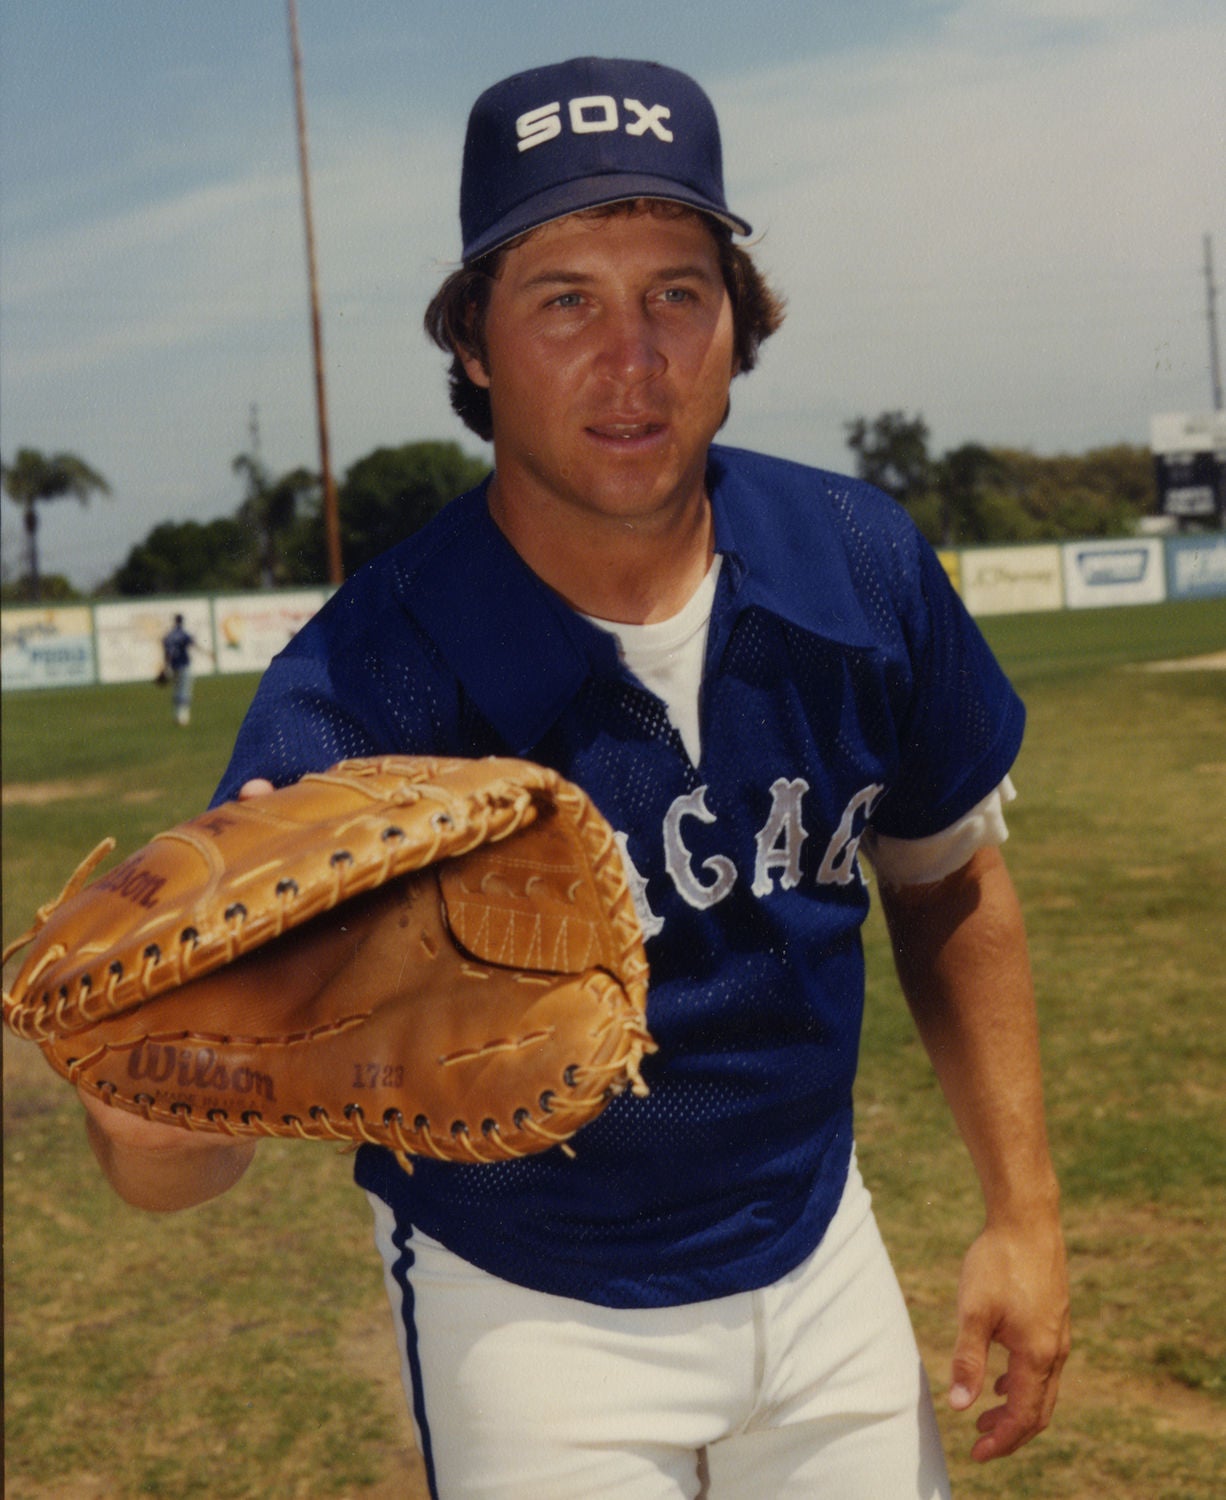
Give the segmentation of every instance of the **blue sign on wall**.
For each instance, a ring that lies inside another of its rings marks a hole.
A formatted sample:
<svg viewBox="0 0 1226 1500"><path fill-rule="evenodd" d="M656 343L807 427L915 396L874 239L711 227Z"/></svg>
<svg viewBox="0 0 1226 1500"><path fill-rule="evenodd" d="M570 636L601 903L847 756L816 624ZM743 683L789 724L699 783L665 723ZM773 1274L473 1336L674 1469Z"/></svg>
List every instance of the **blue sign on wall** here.
<svg viewBox="0 0 1226 1500"><path fill-rule="evenodd" d="M1226 533L1168 538L1166 545L1166 561L1168 580L1168 597L1175 599L1221 596L1226 595Z"/></svg>

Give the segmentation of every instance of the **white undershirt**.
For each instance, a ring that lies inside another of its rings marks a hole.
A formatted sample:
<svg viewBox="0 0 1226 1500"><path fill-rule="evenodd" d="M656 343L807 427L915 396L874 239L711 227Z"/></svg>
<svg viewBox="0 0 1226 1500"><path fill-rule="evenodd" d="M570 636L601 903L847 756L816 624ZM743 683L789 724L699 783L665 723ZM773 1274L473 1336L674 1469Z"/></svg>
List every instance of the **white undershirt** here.
<svg viewBox="0 0 1226 1500"><path fill-rule="evenodd" d="M670 722L676 727L692 763L697 767L701 752L700 723L700 693L708 629L722 557L719 553L691 598L677 614L664 621L638 625L585 617L615 638L621 662L667 706Z"/></svg>
<svg viewBox="0 0 1226 1500"><path fill-rule="evenodd" d="M594 625L614 636L621 662L666 705L669 719L679 734L692 763L697 767L701 753L700 718L701 684L711 610L722 558L717 553L710 569L681 612L662 622L634 625L585 616ZM928 884L939 880L961 868L980 847L1002 845L1008 836L1002 809L1017 796L1008 775L996 789L950 827L924 839L898 839L867 829L860 846L882 882L892 885Z"/></svg>

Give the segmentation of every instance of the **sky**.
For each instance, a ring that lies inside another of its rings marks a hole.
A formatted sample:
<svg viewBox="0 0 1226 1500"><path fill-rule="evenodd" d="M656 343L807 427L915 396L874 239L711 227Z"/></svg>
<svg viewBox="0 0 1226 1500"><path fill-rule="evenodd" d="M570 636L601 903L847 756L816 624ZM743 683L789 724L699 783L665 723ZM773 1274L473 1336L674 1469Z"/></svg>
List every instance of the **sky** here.
<svg viewBox="0 0 1226 1500"><path fill-rule="evenodd" d="M730 0L623 0L616 6L541 0L298 0L333 470L337 475L378 446L450 437L478 456L488 452L448 409L444 358L421 333L421 312L458 255L458 174L467 109L483 87L519 69L588 53L650 58L691 72L713 98L722 123L728 203L754 226L754 255L788 302L788 318L751 375L736 383L726 441L839 470L852 465L844 423L890 409L924 416L935 454L969 441L1052 453L1147 441L1152 413L1208 410L1212 395L1203 240L1211 236L1219 288L1226 279L1226 14L1222 0ZM104 0L15 0L0 8L0 451L7 462L23 447L76 453L109 480L110 496L43 506L42 567L89 589L113 571L157 523L231 515L244 496L232 459L254 451L273 475L318 462L306 268L285 0ZM22 569L21 512L5 500L0 537L6 578Z"/></svg>

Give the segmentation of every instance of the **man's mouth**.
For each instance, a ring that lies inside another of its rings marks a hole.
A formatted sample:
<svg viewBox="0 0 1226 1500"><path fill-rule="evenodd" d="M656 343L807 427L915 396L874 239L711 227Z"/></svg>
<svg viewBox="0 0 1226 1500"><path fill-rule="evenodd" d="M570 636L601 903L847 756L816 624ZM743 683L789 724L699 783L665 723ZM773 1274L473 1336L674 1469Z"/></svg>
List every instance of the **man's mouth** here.
<svg viewBox="0 0 1226 1500"><path fill-rule="evenodd" d="M608 422L591 424L588 430L599 437L620 442L629 442L649 437L662 430L664 423L656 421L638 421L636 422Z"/></svg>

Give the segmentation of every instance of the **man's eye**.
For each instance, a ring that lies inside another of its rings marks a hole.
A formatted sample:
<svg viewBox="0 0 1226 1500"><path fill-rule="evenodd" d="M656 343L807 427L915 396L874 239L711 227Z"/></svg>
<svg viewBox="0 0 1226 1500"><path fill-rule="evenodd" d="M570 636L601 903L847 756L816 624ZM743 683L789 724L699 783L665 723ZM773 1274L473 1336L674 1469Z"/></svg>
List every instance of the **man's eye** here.
<svg viewBox="0 0 1226 1500"><path fill-rule="evenodd" d="M574 308L580 306L582 302L581 294L577 292L566 292L552 299L551 305L564 308Z"/></svg>
<svg viewBox="0 0 1226 1500"><path fill-rule="evenodd" d="M662 300L674 304L682 304L694 299L694 294L690 289L683 287L669 287L662 292Z"/></svg>

